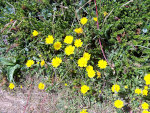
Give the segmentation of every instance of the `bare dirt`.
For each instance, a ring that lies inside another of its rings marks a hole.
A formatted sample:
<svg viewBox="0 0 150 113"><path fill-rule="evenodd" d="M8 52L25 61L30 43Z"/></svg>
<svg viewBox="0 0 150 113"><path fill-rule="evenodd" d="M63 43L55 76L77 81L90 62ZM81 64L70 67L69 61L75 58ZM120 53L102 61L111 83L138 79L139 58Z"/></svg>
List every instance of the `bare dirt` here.
<svg viewBox="0 0 150 113"><path fill-rule="evenodd" d="M0 87L0 113L79 113L83 108L80 96L78 96L75 94L72 95L72 94L69 89L62 88L62 89L56 92L47 93L45 90L42 91L38 89L38 84L40 79L37 79L37 78L33 80L29 79L23 84L21 89L20 86L16 86L13 90L10 90L6 84L7 87L1 86ZM115 112L111 105L105 104L99 106L99 105L96 104L89 109L88 110L89 113L115 113Z"/></svg>

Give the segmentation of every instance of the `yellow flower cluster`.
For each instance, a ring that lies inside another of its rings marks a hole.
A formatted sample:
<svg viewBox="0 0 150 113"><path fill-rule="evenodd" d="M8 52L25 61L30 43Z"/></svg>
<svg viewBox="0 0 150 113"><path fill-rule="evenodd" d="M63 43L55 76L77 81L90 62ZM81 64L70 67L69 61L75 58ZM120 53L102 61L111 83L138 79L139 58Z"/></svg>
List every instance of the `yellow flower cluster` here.
<svg viewBox="0 0 150 113"><path fill-rule="evenodd" d="M89 87L87 85L83 85L81 88L81 91L84 95L89 89Z"/></svg>
<svg viewBox="0 0 150 113"><path fill-rule="evenodd" d="M83 33L83 29L81 27L79 28L74 29L74 33L75 31L78 35L79 34Z"/></svg>
<svg viewBox="0 0 150 113"><path fill-rule="evenodd" d="M28 60L26 64L27 67L31 67L34 63L34 61L32 60Z"/></svg>
<svg viewBox="0 0 150 113"><path fill-rule="evenodd" d="M86 58L81 57L78 61L78 66L81 67L86 67L87 66L87 62Z"/></svg>
<svg viewBox="0 0 150 113"><path fill-rule="evenodd" d="M90 65L86 67L86 72L87 70L88 76L89 78L93 78L95 75L95 71L93 70L93 66Z"/></svg>
<svg viewBox="0 0 150 113"><path fill-rule="evenodd" d="M97 22L97 17L94 17L93 20Z"/></svg>
<svg viewBox="0 0 150 113"><path fill-rule="evenodd" d="M41 90L43 90L45 86L44 84L40 82L38 85L38 88Z"/></svg>
<svg viewBox="0 0 150 113"><path fill-rule="evenodd" d="M48 44L53 44L54 39L52 35L47 35L49 36L45 39L45 43Z"/></svg>
<svg viewBox="0 0 150 113"><path fill-rule="evenodd" d="M52 66L56 68L59 66L62 61L61 58L57 57L56 57L52 59Z"/></svg>
<svg viewBox="0 0 150 113"><path fill-rule="evenodd" d="M144 79L146 83L146 85L149 85L150 83L150 74L146 74L148 75L145 75Z"/></svg>
<svg viewBox="0 0 150 113"><path fill-rule="evenodd" d="M105 69L107 66L107 62L103 60L99 60L98 63L98 67L101 69Z"/></svg>
<svg viewBox="0 0 150 113"><path fill-rule="evenodd" d="M117 100L114 102L114 106L117 108L121 108L125 105L124 104L122 100Z"/></svg>
<svg viewBox="0 0 150 113"><path fill-rule="evenodd" d="M54 48L55 50L59 50L60 49L62 45L61 42L55 42L54 44Z"/></svg>
<svg viewBox="0 0 150 113"><path fill-rule="evenodd" d="M10 83L9 86L10 89L14 89L15 85L12 83Z"/></svg>
<svg viewBox="0 0 150 113"><path fill-rule="evenodd" d="M32 34L33 36L37 36L39 33L35 30L34 29Z"/></svg>
<svg viewBox="0 0 150 113"><path fill-rule="evenodd" d="M139 95L140 94L142 93L142 90L138 88L136 88L135 91L135 93Z"/></svg>
<svg viewBox="0 0 150 113"><path fill-rule="evenodd" d="M149 109L149 106L145 101L142 105L142 109L146 110Z"/></svg>
<svg viewBox="0 0 150 113"><path fill-rule="evenodd" d="M114 84L112 87L112 92L119 92L120 88L121 87L117 84Z"/></svg>
<svg viewBox="0 0 150 113"><path fill-rule="evenodd" d="M45 64L45 61L43 60L42 59L40 64L42 68Z"/></svg>
<svg viewBox="0 0 150 113"><path fill-rule="evenodd" d="M79 113L88 113L87 110L88 109L84 109Z"/></svg>
<svg viewBox="0 0 150 113"><path fill-rule="evenodd" d="M81 39L76 39L74 43L75 47L78 47L76 48L81 47L82 47L83 41L82 43Z"/></svg>
<svg viewBox="0 0 150 113"><path fill-rule="evenodd" d="M83 26L84 25L87 23L88 19L86 17L82 17L84 18L81 18L80 22Z"/></svg>
<svg viewBox="0 0 150 113"><path fill-rule="evenodd" d="M71 36L66 36L64 40L64 43L69 44L71 44L73 40L73 36L69 35Z"/></svg>
<svg viewBox="0 0 150 113"><path fill-rule="evenodd" d="M69 55L74 54L75 47L71 45L68 45L65 49L65 54L69 56Z"/></svg>

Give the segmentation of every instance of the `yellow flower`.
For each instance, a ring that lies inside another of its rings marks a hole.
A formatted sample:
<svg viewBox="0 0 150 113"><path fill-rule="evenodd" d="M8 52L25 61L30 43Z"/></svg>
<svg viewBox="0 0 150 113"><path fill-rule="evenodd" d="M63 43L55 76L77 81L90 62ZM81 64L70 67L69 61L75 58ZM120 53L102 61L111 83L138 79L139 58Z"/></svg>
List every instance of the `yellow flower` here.
<svg viewBox="0 0 150 113"><path fill-rule="evenodd" d="M104 14L104 17L109 14L105 11L103 14Z"/></svg>
<svg viewBox="0 0 150 113"><path fill-rule="evenodd" d="M81 57L78 61L78 66L81 67L86 67L87 65L87 60L85 58Z"/></svg>
<svg viewBox="0 0 150 113"><path fill-rule="evenodd" d="M116 84L115 83L112 87L112 92L119 92L120 88L120 86Z"/></svg>
<svg viewBox="0 0 150 113"><path fill-rule="evenodd" d="M45 86L44 84L40 82L38 85L38 88L41 90L43 90Z"/></svg>
<svg viewBox="0 0 150 113"><path fill-rule="evenodd" d="M84 95L89 89L89 87L85 85L84 84L81 88L81 91Z"/></svg>
<svg viewBox="0 0 150 113"><path fill-rule="evenodd" d="M144 86L144 89L147 90L148 88L148 86Z"/></svg>
<svg viewBox="0 0 150 113"><path fill-rule="evenodd" d="M93 20L97 22L97 17L94 17Z"/></svg>
<svg viewBox="0 0 150 113"><path fill-rule="evenodd" d="M76 39L74 44L76 48L77 47L78 49L78 47L82 47L83 42L79 39Z"/></svg>
<svg viewBox="0 0 150 113"><path fill-rule="evenodd" d="M45 61L43 59L40 64L42 68L45 64Z"/></svg>
<svg viewBox="0 0 150 113"><path fill-rule="evenodd" d="M67 86L67 83L65 83L65 86Z"/></svg>
<svg viewBox="0 0 150 113"><path fill-rule="evenodd" d="M22 89L22 85L20 85L21 90Z"/></svg>
<svg viewBox="0 0 150 113"><path fill-rule="evenodd" d="M89 113L85 111L87 111L87 109L84 109L79 113L85 113Z"/></svg>
<svg viewBox="0 0 150 113"><path fill-rule="evenodd" d="M33 34L32 32L33 36L37 36L39 33L35 30L33 30Z"/></svg>
<svg viewBox="0 0 150 113"><path fill-rule="evenodd" d="M84 18L81 18L80 23L83 25L87 23L88 19L86 17L82 17Z"/></svg>
<svg viewBox="0 0 150 113"><path fill-rule="evenodd" d="M39 64L39 62L36 63Z"/></svg>
<svg viewBox="0 0 150 113"><path fill-rule="evenodd" d="M10 83L9 86L10 89L14 89L15 85L12 83Z"/></svg>
<svg viewBox="0 0 150 113"><path fill-rule="evenodd" d="M90 65L86 67L86 71L89 72L87 71L93 70L93 66Z"/></svg>
<svg viewBox="0 0 150 113"><path fill-rule="evenodd" d="M98 70L97 72L97 79L100 78L101 78L101 74Z"/></svg>
<svg viewBox="0 0 150 113"><path fill-rule="evenodd" d="M88 77L93 78L95 75L95 71L94 70L90 70L89 72L88 70Z"/></svg>
<svg viewBox="0 0 150 113"><path fill-rule="evenodd" d="M87 59L88 60L90 60L90 56L92 55L86 52L84 52L83 57Z"/></svg>
<svg viewBox="0 0 150 113"><path fill-rule="evenodd" d="M146 85L149 85L150 83L150 74L146 74L148 75L145 75L144 79L146 83Z"/></svg>
<svg viewBox="0 0 150 113"><path fill-rule="evenodd" d="M73 31L76 32L78 34L83 33L83 29L81 28L77 28Z"/></svg>
<svg viewBox="0 0 150 113"><path fill-rule="evenodd" d="M142 92L142 94L147 96L148 92L148 90L144 89Z"/></svg>
<svg viewBox="0 0 150 113"><path fill-rule="evenodd" d="M54 48L55 50L59 50L60 49L62 45L61 42L55 42L54 44Z"/></svg>
<svg viewBox="0 0 150 113"><path fill-rule="evenodd" d="M27 67L31 67L34 63L34 61L32 60L28 60L26 64Z"/></svg>
<svg viewBox="0 0 150 113"><path fill-rule="evenodd" d="M122 100L117 100L114 102L114 106L117 108L121 108L125 105L124 104Z"/></svg>
<svg viewBox="0 0 150 113"><path fill-rule="evenodd" d="M69 56L69 55L74 54L75 47L71 45L68 45L65 49L65 54Z"/></svg>
<svg viewBox="0 0 150 113"><path fill-rule="evenodd" d="M14 21L12 20L14 19L10 19L10 22Z"/></svg>
<svg viewBox="0 0 150 113"><path fill-rule="evenodd" d="M39 57L41 57L43 56L39 54Z"/></svg>
<svg viewBox="0 0 150 113"><path fill-rule="evenodd" d="M98 67L101 69L105 69L107 66L107 62L103 60L99 60L98 63Z"/></svg>
<svg viewBox="0 0 150 113"><path fill-rule="evenodd" d="M147 110L145 109L149 109L149 106L145 101L142 105L142 109Z"/></svg>
<svg viewBox="0 0 150 113"><path fill-rule="evenodd" d="M142 113L150 113L149 111L145 110L143 110Z"/></svg>
<svg viewBox="0 0 150 113"><path fill-rule="evenodd" d="M62 61L61 58L57 57L56 57L52 59L52 66L56 68L59 66Z"/></svg>
<svg viewBox="0 0 150 113"><path fill-rule="evenodd" d="M126 89L129 87L127 85L123 87Z"/></svg>
<svg viewBox="0 0 150 113"><path fill-rule="evenodd" d="M73 36L66 36L64 40L64 43L69 44L71 44L73 40Z"/></svg>
<svg viewBox="0 0 150 113"><path fill-rule="evenodd" d="M141 89L137 88L135 89L135 93L139 95L140 94L142 93Z"/></svg>
<svg viewBox="0 0 150 113"><path fill-rule="evenodd" d="M54 39L52 35L47 35L49 36L45 39L45 43L48 44L52 44L54 40Z"/></svg>

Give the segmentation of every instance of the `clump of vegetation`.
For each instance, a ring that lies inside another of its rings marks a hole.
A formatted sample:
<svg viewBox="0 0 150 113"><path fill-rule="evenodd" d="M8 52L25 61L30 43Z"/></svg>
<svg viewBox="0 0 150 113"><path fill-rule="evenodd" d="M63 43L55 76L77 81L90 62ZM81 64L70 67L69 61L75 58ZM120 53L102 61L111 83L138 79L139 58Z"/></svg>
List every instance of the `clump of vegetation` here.
<svg viewBox="0 0 150 113"><path fill-rule="evenodd" d="M150 27L150 13L148 9L150 9L149 0L142 1L138 0L133 1L119 0L108 1L100 0L98 1L94 0L85 1L87 0L59 0L55 1L43 0L33 0L29 1L25 0L8 0L0 2L0 20L1 32L0 36L2 41L0 43L1 47L0 56L1 69L3 76L6 76L10 83L11 90L14 88L13 84L18 83L29 74L33 76L35 72L39 76L47 76L50 78L60 78L64 84L66 82L72 91L80 93L84 96L88 97L90 101L102 103L105 99L113 102L115 107L118 112L131 111L147 113L149 108L149 98L150 70L150 33L149 35ZM44 89L45 80L41 82L40 89ZM47 91L52 90L52 86L46 86ZM88 109L84 109L79 113L87 113Z"/></svg>

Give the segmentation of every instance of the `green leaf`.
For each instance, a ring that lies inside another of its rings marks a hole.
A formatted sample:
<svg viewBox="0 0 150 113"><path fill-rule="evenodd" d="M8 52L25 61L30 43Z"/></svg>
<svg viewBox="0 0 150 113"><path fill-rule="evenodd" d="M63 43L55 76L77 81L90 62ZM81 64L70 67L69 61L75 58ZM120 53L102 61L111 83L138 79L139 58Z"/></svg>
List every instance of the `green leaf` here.
<svg viewBox="0 0 150 113"><path fill-rule="evenodd" d="M10 82L14 82L13 76L16 69L21 67L19 66L21 65L17 64L16 65L12 67L13 66L10 66L6 69L8 69L7 72L7 77Z"/></svg>
<svg viewBox="0 0 150 113"><path fill-rule="evenodd" d="M1 56L0 61L0 63L3 65L14 65L14 63L13 63L9 60L5 59L7 58L2 58Z"/></svg>

